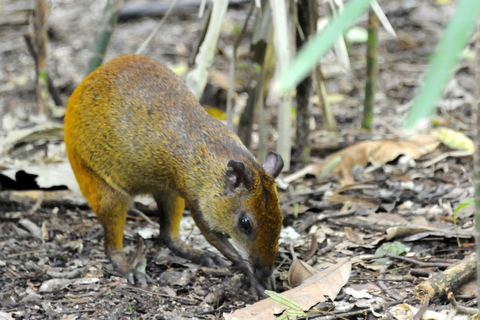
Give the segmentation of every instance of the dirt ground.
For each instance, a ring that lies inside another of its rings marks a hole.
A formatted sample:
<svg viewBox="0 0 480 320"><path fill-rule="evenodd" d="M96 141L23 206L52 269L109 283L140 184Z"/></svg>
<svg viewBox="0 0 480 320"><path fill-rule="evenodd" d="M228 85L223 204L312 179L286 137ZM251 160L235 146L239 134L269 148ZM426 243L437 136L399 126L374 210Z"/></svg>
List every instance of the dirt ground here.
<svg viewBox="0 0 480 320"><path fill-rule="evenodd" d="M342 176L332 175L322 180L310 175L302 175L288 184L279 182L281 202L285 217L275 275L278 292L289 290L288 273L295 255L318 270L330 267L343 258L349 258L353 266L348 282L334 301L319 298L316 308L324 313L314 316L324 319L334 313L350 319L407 319L423 302L413 295L417 285L473 253L473 208L469 204L454 214L456 208L473 196L474 188L472 177L473 163L471 154L456 152L441 144L416 158L397 156L387 163L356 167L353 174L358 185L342 189ZM148 199L138 205L148 216L129 213L125 235L126 251L135 252L137 232L146 238L146 272L158 282L145 288L130 285L113 271L103 251L103 231L95 215L74 191L13 192L7 188L6 176L47 164L60 170L68 166L61 134L61 117L47 136L0 147L0 319L216 319L252 304L258 299L251 293L247 277L229 268L206 268L176 257L157 245L151 235L156 233L158 222ZM316 126L311 135L313 164L324 158L357 142L381 141L396 137L447 22L455 7L456 1L411 1L387 0L379 2L397 33L397 39L380 30L378 88L373 129L369 132L360 130L365 76L365 43L352 43L350 48L351 70L346 72L339 67L333 54L328 54L322 64L331 105L339 127L339 135L333 136L324 130L320 108L314 102L313 111ZM11 13L14 6L31 5L29 1L12 1L1 3L0 20L5 21L0 28L0 138L10 142L11 133L34 127L40 121L36 115L34 63L22 39L29 27L14 22L25 18ZM48 24L49 28L48 69L54 84L60 91L64 103L85 75L98 23L106 1L48 1ZM188 60L203 26L195 9L173 13L144 53L174 68L182 68ZM434 124L470 135L473 120L471 116L474 90L472 47L468 47L446 90L434 120ZM113 34L105 60L135 51L160 19L148 17L122 21ZM229 9L219 47L229 48L247 13L246 5ZM182 236L186 243L202 250L214 250L203 238L186 210L182 224ZM476 306L476 285L454 286L456 301L468 306ZM435 319L454 310L445 296L428 304ZM215 59L212 73L228 76L228 60L221 54ZM386 261L372 255L386 244L395 247ZM245 98L245 80L241 80L236 89L240 100ZM291 172L282 174L280 178L286 180L303 167L294 163ZM67 180L45 186L38 177L39 187L70 186ZM469 317L458 310L457 319ZM239 52L249 51L246 42ZM357 25L366 27L364 17ZM240 73L241 79L248 79L248 74ZM23 181L33 182L27 174ZM270 132L275 136L275 125Z"/></svg>

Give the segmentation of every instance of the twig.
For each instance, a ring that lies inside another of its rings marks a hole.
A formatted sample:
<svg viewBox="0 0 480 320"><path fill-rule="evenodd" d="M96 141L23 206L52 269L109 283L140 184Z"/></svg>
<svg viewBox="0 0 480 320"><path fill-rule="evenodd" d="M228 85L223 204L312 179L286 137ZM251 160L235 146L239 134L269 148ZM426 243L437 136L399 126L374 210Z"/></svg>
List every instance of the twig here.
<svg viewBox="0 0 480 320"><path fill-rule="evenodd" d="M448 299L452 305L453 306L460 312L462 313L474 315L478 313L478 310L475 308L468 307L460 305L458 303L456 300L454 295L453 292L449 292L449 293L447 296Z"/></svg>
<svg viewBox="0 0 480 320"><path fill-rule="evenodd" d="M314 72L318 96L319 96L319 103L322 110L323 115L328 132L332 133L337 131L337 125L329 102L327 97L327 93L322 69L320 64L318 64L315 69L315 74Z"/></svg>
<svg viewBox="0 0 480 320"><path fill-rule="evenodd" d="M227 125L233 130L233 109L232 104L233 100L233 96L235 88L235 71L237 58L237 54L238 48L241 42L245 35L249 20L252 15L255 5L253 1L251 3L250 9L244 22L241 32L236 39L233 48L233 50L230 62L229 83L229 87L227 93L227 105L226 109L227 113Z"/></svg>
<svg viewBox="0 0 480 320"><path fill-rule="evenodd" d="M172 11L176 4L177 4L178 0L175 0L171 2L170 6L165 14L152 31L147 38L140 46L135 53L136 54L141 54L146 47L157 33L163 25L166 20L170 15Z"/></svg>
<svg viewBox="0 0 480 320"><path fill-rule="evenodd" d="M418 260L402 256L387 253L382 256L394 259L400 260L414 264L415 264L422 267L432 267L443 268L447 268L452 266L452 263L431 262L426 262L418 261Z"/></svg>
<svg viewBox="0 0 480 320"><path fill-rule="evenodd" d="M309 162L311 149L309 137L310 133L311 107L310 97L312 89L312 75L310 74L297 85L296 106L296 126L295 149L292 156L297 163L304 165ZM296 6L297 10L295 15L297 19L298 23L296 38L296 44L297 52L309 39L310 35L316 33L316 23L312 23L317 10L316 8L312 10L311 5L312 1L298 1Z"/></svg>
<svg viewBox="0 0 480 320"><path fill-rule="evenodd" d="M470 151L460 150L457 151L445 152L434 158L428 161L426 161L420 164L420 167L426 168L431 166L435 164L448 157L464 157L471 156L474 154Z"/></svg>
<svg viewBox="0 0 480 320"><path fill-rule="evenodd" d="M63 102L57 89L54 85L53 82L47 72L47 77L48 89L54 101L57 106L63 106ZM24 39L26 43L28 51L34 60L37 70L38 59L36 51L33 42L32 36L29 34L24 34Z"/></svg>
<svg viewBox="0 0 480 320"><path fill-rule="evenodd" d="M133 207L129 209L129 212L134 214L137 215L145 220L150 224L153 226L157 227L159 225L153 221L146 215L143 212L136 208Z"/></svg>
<svg viewBox="0 0 480 320"><path fill-rule="evenodd" d="M404 298L400 296L387 287L383 281L378 281L377 283L381 289L391 297L396 300L402 301ZM393 264L393 262L389 261L383 266L382 267L380 271L380 275L377 277L381 280L383 280L385 277L385 273L391 264Z"/></svg>

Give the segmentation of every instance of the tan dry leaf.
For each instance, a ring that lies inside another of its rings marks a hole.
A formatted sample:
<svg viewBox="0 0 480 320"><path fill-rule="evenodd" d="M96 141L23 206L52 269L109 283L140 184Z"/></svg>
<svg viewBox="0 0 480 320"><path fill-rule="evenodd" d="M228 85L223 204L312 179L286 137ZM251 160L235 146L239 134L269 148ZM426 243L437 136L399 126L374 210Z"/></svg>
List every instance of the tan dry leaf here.
<svg viewBox="0 0 480 320"><path fill-rule="evenodd" d="M351 263L349 259L345 259L329 268L314 275L308 279L301 285L294 289L281 293L283 295L299 304L304 310L308 310L314 305L319 302L325 301L325 295L333 299L337 296L341 289L347 282L350 276L351 268ZM275 319L275 314L282 312L285 308L276 304L267 298L252 305L242 309L237 310L232 314L225 314L223 315L226 320L241 320L254 319L271 320Z"/></svg>
<svg viewBox="0 0 480 320"><path fill-rule="evenodd" d="M347 238L347 239L356 244L364 244L364 242L363 235L362 235L357 231L356 231L350 227L345 227L344 231Z"/></svg>
<svg viewBox="0 0 480 320"><path fill-rule="evenodd" d="M318 175L328 163L337 157L342 157L342 162L337 167L333 169L332 173L339 174L342 184L350 184L354 182L352 171L355 165L364 166L371 162L382 165L397 158L401 155L406 155L414 159L416 159L433 151L437 148L440 143L437 134L418 134L406 139L388 139L373 141L366 141L357 143L346 148L329 156L323 161L312 169L313 174Z"/></svg>
<svg viewBox="0 0 480 320"><path fill-rule="evenodd" d="M304 281L313 275L316 271L313 267L303 261L299 259L294 259L289 269L288 278L288 282L291 287L296 287L302 283Z"/></svg>

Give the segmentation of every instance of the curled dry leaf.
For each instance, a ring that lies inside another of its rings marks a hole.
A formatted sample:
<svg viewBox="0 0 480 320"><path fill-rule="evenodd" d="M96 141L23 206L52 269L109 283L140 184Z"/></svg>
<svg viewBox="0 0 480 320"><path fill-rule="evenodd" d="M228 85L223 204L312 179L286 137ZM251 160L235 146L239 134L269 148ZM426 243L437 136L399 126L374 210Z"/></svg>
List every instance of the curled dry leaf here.
<svg viewBox="0 0 480 320"><path fill-rule="evenodd" d="M289 269L288 278L289 285L292 287L296 287L299 285L304 281L313 275L316 271L313 267L303 261L299 259L294 259Z"/></svg>
<svg viewBox="0 0 480 320"><path fill-rule="evenodd" d="M75 282L73 281L75 280L65 279L51 279L42 283L42 284L39 289L40 294L41 293L49 293L56 292L63 289L68 286Z"/></svg>
<svg viewBox="0 0 480 320"><path fill-rule="evenodd" d="M327 296L333 300L337 296L341 289L347 282L350 276L351 268L351 263L349 259L345 259L325 270L315 274L298 287L280 294L299 304L303 310L307 310L319 302L325 301ZM242 309L237 310L232 314L224 314L224 319L229 320L259 319L266 320L275 319L275 315L284 311L285 307L279 306L269 299L265 299L254 304Z"/></svg>
<svg viewBox="0 0 480 320"><path fill-rule="evenodd" d="M43 239L43 233L41 229L33 222L27 219L21 219L19 222L20 225L24 228L28 230L33 237L39 239Z"/></svg>
<svg viewBox="0 0 480 320"><path fill-rule="evenodd" d="M339 157L342 159L341 163L331 171L334 174L339 174L343 185L354 183L354 178L351 170L358 165L364 167L370 162L382 165L397 158L401 155L406 155L413 159L417 159L435 150L438 146L440 142L437 134L431 134L421 134L415 135L407 139L386 139L374 141L369 141L359 142L329 156L319 164L312 168L312 173L316 175L322 172L323 168L335 159Z"/></svg>

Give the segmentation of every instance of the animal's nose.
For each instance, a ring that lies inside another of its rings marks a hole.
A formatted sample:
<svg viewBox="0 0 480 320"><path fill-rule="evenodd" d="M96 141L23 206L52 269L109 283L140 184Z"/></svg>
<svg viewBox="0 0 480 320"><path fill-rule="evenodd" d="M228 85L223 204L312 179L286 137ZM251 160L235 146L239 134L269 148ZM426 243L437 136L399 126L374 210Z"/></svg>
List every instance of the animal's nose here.
<svg viewBox="0 0 480 320"><path fill-rule="evenodd" d="M258 267L254 270L254 274L256 278L265 289L270 290L275 289L273 274L273 266L270 266L266 267Z"/></svg>

